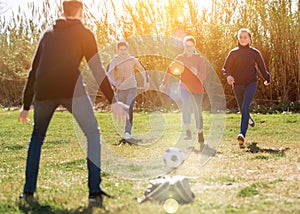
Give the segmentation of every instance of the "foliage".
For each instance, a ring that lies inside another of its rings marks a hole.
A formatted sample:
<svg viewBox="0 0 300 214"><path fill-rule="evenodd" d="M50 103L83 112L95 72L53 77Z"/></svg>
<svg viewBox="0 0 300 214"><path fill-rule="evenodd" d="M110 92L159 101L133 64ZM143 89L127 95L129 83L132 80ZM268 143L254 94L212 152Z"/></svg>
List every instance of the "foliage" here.
<svg viewBox="0 0 300 214"><path fill-rule="evenodd" d="M300 102L282 102L278 103L275 103L270 106L264 105L257 105L253 107L252 111L255 113L268 114L266 113L271 114L283 112L288 113L293 113L300 112Z"/></svg>
<svg viewBox="0 0 300 214"><path fill-rule="evenodd" d="M206 57L218 74L224 87L228 107L233 108L235 104L230 97L233 93L223 77L221 70L228 51L236 46L237 39L236 35L239 28L248 26L253 34L253 46L261 51L272 77L272 84L267 88L262 85L261 75L259 75L259 85L256 99L264 101L263 105L276 102L295 102L300 100L300 44L299 40L300 30L300 10L299 1L293 0L280 1L278 0L266 1L246 0L242 1L216 0L201 4L205 1L185 0L150 1L144 0L137 0L133 2L128 0L123 0L121 6L119 1L110 0L106 1L93 1L85 6L85 23L94 31L97 38L100 50L120 39L127 39L144 35L162 35L175 38L182 39L184 35L191 34L197 39L197 49ZM12 13L9 19L0 18L1 34L0 75L1 87L0 99L2 105L6 106L22 104L20 98L23 86L40 33L53 23L58 16L60 6L55 10L48 0L44 0L42 5L38 6L32 2L24 8ZM143 62L149 62L152 58L146 58ZM15 88L13 93L9 88Z"/></svg>
<svg viewBox="0 0 300 214"><path fill-rule="evenodd" d="M50 5L48 0L45 0L41 6L37 6L32 2L27 3L27 5L22 7L20 6L17 12L12 11L11 16L0 16L0 23L1 29L0 42L1 51L0 54L0 103L4 106L15 106L20 105L22 92L31 63L32 57L41 33L45 29L52 23L56 15L49 13L50 9Z"/></svg>

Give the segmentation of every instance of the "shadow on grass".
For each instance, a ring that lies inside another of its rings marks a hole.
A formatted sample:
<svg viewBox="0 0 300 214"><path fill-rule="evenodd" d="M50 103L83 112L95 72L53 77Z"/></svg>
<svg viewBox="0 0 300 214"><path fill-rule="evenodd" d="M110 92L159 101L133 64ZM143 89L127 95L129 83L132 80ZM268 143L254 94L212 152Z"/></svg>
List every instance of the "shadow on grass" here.
<svg viewBox="0 0 300 214"><path fill-rule="evenodd" d="M20 212L28 214L80 214L102 213L107 213L107 212L103 206L103 208L89 207L80 207L76 209L65 209L60 207L52 206L48 204L44 204L36 203L34 205L28 206L30 205L23 203L25 202L19 202L18 206L20 211Z"/></svg>
<svg viewBox="0 0 300 214"><path fill-rule="evenodd" d="M122 146L127 144L128 145L133 146L131 145L140 146L148 146L153 144L156 143L157 139L156 138L150 139L143 139L135 138L127 139L121 138L118 143L111 144L117 146Z"/></svg>
<svg viewBox="0 0 300 214"><path fill-rule="evenodd" d="M214 148L209 147L209 145L205 145L203 149L199 149L193 148L192 151L196 154L200 154L213 157L214 156L217 154L221 154L221 152L216 152L218 151Z"/></svg>
<svg viewBox="0 0 300 214"><path fill-rule="evenodd" d="M258 146L256 145L259 143L255 142L252 142L248 147L247 145L248 150L247 148L246 152L256 153L263 152L273 154L280 154L285 155L283 154L291 148L288 147L280 147L279 149L267 148L261 148Z"/></svg>

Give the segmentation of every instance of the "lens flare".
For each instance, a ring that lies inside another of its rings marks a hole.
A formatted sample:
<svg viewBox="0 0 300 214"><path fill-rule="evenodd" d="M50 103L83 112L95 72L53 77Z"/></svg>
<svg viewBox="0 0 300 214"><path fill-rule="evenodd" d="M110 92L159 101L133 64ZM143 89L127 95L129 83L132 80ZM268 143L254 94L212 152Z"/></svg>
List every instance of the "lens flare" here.
<svg viewBox="0 0 300 214"><path fill-rule="evenodd" d="M179 206L177 201L175 199L171 198L170 198L168 199L164 202L164 203L163 207L166 213L167 212L169 214L171 214L177 212Z"/></svg>
<svg viewBox="0 0 300 214"><path fill-rule="evenodd" d="M119 147L115 146L118 142L118 135L123 135L124 123L118 122L113 117L109 118L105 118L99 117L99 124L106 123L111 124L114 128L105 133L101 137L101 169L118 177L135 180L148 179L169 173L170 169L164 165L163 158L164 151L171 147L176 147L181 149L185 154L185 168L178 167L175 172L187 176L201 176L201 170L193 170L204 165L215 153L224 131L226 122L226 101L222 83L220 82L218 74L207 61L207 78L203 82L210 105L210 110L208 124L209 130L207 133L206 145L202 151L198 150L194 151L190 149L194 144L194 141L184 142L184 134L181 130L182 123L174 123L173 116L180 117L180 114L170 115L158 110L145 115L146 117L142 123L134 123L135 127L133 135L137 140L139 147L135 147L132 154L126 153L126 146ZM164 104L159 94L163 93L175 102L171 107L167 105L166 109L174 107L180 109L182 104L180 85L179 81L180 77L175 75L184 75L187 67L174 59L184 51L173 44L178 42L174 37L169 37L153 35L147 36L143 36L128 38L127 41L131 45L130 52L131 56L139 57L145 63L147 63L149 73L150 90L161 93L150 94L146 96L154 105L156 102ZM81 97L82 93L82 86L83 78L86 85L86 89L90 97L91 102L97 106L99 101L96 99L98 95L99 85L106 77L105 73L97 77L97 81L89 68L98 69L99 65L99 56L103 62L103 65L108 65L110 61L115 55L115 51L116 44L114 43L104 49L89 60L88 64L79 77L74 93L74 97ZM87 139L74 118L74 129L80 145L83 151L87 154ZM166 66L173 61L167 68L170 80L166 87L164 92L158 90L157 83L160 83L165 74ZM72 111L82 113L82 103L73 98ZM137 77L138 85L143 86L143 77L139 78ZM137 95L144 93L144 89L138 90ZM192 99L192 105L198 106L194 99ZM100 167L98 157L95 162ZM184 35L184 30L177 33ZM182 45L182 39L177 43ZM170 136L173 140L166 140ZM150 148L154 152L149 153ZM154 59L156 63L152 63ZM117 138L110 138L114 136Z"/></svg>
<svg viewBox="0 0 300 214"><path fill-rule="evenodd" d="M173 75L178 76L182 74L184 70L184 65L182 63L175 61L177 62L172 62L169 67L170 71Z"/></svg>

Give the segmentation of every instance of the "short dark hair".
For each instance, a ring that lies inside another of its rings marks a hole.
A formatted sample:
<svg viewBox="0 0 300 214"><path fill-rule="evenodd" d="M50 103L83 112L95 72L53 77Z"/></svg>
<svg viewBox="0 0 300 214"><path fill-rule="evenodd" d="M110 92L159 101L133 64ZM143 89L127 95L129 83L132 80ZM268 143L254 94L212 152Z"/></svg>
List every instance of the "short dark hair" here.
<svg viewBox="0 0 300 214"><path fill-rule="evenodd" d="M192 36L185 36L183 40L184 46L186 42L190 41L194 43L195 46L196 44L196 39Z"/></svg>
<svg viewBox="0 0 300 214"><path fill-rule="evenodd" d="M83 4L81 0L64 0L63 3L63 7L64 15L67 16L75 16L78 11L83 9Z"/></svg>
<svg viewBox="0 0 300 214"><path fill-rule="evenodd" d="M128 49L129 45L128 42L124 41L121 41L117 42L117 46L116 46L118 50L121 46L126 46Z"/></svg>

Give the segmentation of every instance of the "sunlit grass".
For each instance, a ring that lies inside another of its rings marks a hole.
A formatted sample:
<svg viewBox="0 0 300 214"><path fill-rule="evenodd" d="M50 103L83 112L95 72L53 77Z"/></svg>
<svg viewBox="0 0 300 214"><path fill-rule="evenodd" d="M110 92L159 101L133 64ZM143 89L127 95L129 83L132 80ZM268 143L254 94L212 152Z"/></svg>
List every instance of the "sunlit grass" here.
<svg viewBox="0 0 300 214"><path fill-rule="evenodd" d="M190 179L192 191L196 194L195 201L191 204L180 206L177 213L247 213L251 212L264 213L297 213L300 209L300 186L300 147L300 114L253 115L257 126L249 129L246 144L257 142L260 148L272 148L277 149L283 146L291 148L285 154L257 153L251 153L238 148L236 139L239 129L240 114L226 114L226 128L216 154L202 167L197 167L184 165L177 171L194 177ZM51 213L74 213L87 212L87 174L84 150L78 145L78 140L74 131L73 120L70 114L66 112L56 112L51 124L43 147L38 184L37 196L41 205L32 209L19 204L18 195L22 190L24 179L24 172L28 141L32 130L31 124L25 125L17 122L18 111L2 111L0 113L0 187L0 213L20 213L24 212ZM164 213L161 205L149 202L138 204L136 198L144 198L143 194L148 184L148 180L133 181L117 176L109 171L102 171L102 185L103 189L117 198L113 199L104 199L105 208L96 211L100 213ZM111 115L107 113L96 113L102 132L103 139L119 154L129 158L132 153L136 159L150 159L159 154L159 143L168 145L169 141L177 140L182 134L180 113L169 113L163 114L167 123L164 133L157 143L146 146L131 146L125 145L121 147L115 145L120 138L111 119ZM147 133L151 126L149 121L150 113L135 113L134 134ZM207 136L210 126L211 115L205 111L204 115L205 125L205 136ZM140 170L137 166L129 165L122 172ZM197 162L197 154L191 154L189 158L191 162ZM30 115L32 121L32 111Z"/></svg>

